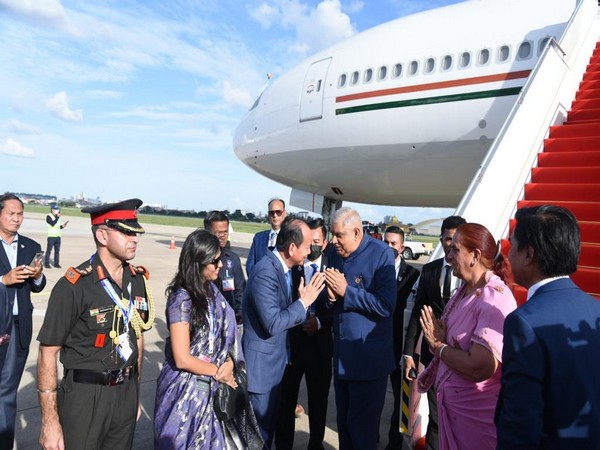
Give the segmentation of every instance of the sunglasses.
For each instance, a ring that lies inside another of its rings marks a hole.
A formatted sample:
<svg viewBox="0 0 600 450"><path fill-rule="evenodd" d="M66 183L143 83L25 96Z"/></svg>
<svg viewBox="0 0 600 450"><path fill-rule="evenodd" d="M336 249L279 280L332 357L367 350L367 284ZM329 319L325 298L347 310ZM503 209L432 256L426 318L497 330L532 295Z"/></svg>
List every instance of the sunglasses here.
<svg viewBox="0 0 600 450"><path fill-rule="evenodd" d="M221 262L221 258L220 256L216 258L212 261L208 263L211 264L215 266L215 268L217 268Z"/></svg>
<svg viewBox="0 0 600 450"><path fill-rule="evenodd" d="M284 211L282 210L269 210L268 213L268 215L272 217L276 216L280 216L282 215Z"/></svg>

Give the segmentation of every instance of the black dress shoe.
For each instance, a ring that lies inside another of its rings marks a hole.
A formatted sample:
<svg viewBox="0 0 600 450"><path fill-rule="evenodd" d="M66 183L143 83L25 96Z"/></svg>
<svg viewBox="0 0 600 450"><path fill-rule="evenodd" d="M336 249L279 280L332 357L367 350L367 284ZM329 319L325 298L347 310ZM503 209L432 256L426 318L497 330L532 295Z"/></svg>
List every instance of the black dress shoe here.
<svg viewBox="0 0 600 450"><path fill-rule="evenodd" d="M53 267L49 264L44 264L44 267L47 269L49 269Z"/></svg>
<svg viewBox="0 0 600 450"><path fill-rule="evenodd" d="M61 269L62 268L59 264L55 264L55 266L53 267Z"/></svg>

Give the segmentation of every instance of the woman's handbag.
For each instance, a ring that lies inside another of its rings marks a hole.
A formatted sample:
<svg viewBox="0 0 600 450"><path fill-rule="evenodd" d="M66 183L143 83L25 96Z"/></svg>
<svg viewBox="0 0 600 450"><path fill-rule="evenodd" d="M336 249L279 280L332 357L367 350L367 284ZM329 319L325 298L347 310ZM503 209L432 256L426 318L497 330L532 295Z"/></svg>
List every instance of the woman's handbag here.
<svg viewBox="0 0 600 450"><path fill-rule="evenodd" d="M219 383L214 400L214 410L218 419L222 421L228 421L232 419L239 413L247 407L249 403L249 397L247 387L247 379L246 372L242 370L235 370L234 375L235 380L238 386L235 390L225 383Z"/></svg>

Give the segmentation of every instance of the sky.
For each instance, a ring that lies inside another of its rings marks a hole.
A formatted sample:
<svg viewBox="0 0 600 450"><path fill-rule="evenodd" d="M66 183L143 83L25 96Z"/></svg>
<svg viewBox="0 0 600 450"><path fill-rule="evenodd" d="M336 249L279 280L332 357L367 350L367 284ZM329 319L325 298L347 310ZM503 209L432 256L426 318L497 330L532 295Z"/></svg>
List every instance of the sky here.
<svg viewBox="0 0 600 450"><path fill-rule="evenodd" d="M267 200L276 196L288 200L291 189L255 173L236 158L232 144L233 132L262 89L270 72L275 78L314 53L362 31L401 16L453 3L460 0L181 0L0 0L0 164L2 168L0 191L54 195L64 199L79 195L110 202L138 196L147 204L194 210L228 209L265 213ZM385 215L395 215L407 224L451 214L453 210L438 208L407 208L344 203L357 209L364 219L380 222Z"/></svg>

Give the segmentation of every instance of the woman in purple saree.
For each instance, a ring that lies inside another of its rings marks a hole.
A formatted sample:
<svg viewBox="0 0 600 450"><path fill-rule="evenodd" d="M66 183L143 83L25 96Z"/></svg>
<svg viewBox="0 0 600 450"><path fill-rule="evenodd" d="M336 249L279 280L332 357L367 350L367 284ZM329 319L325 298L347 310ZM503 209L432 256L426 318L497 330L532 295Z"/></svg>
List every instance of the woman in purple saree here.
<svg viewBox="0 0 600 450"><path fill-rule="evenodd" d="M424 336L434 355L434 360L418 378L419 392L426 392L431 386L435 386L438 405L439 437L439 450L493 450L496 446L496 431L493 419L500 388L500 370L503 336L503 325L505 317L516 308L516 302L509 287L512 283L512 275L508 261L500 254L500 245L483 225L468 223L457 228L447 260L452 266L454 275L463 280L463 284L449 301L440 320L436 320L430 308L424 307L421 316Z"/></svg>
<svg viewBox="0 0 600 450"><path fill-rule="evenodd" d="M263 444L253 411L250 404L229 421L220 420L216 417L213 407L215 393L220 382L236 387L233 376L234 370L245 370L245 363L241 350L241 345L234 312L212 282L217 279L221 264L219 242L215 236L204 230L196 230L188 236L182 248L177 274L167 289L166 317L170 335L167 339L165 347L165 361L157 383L154 425L155 449L161 450L208 449L261 449Z"/></svg>

